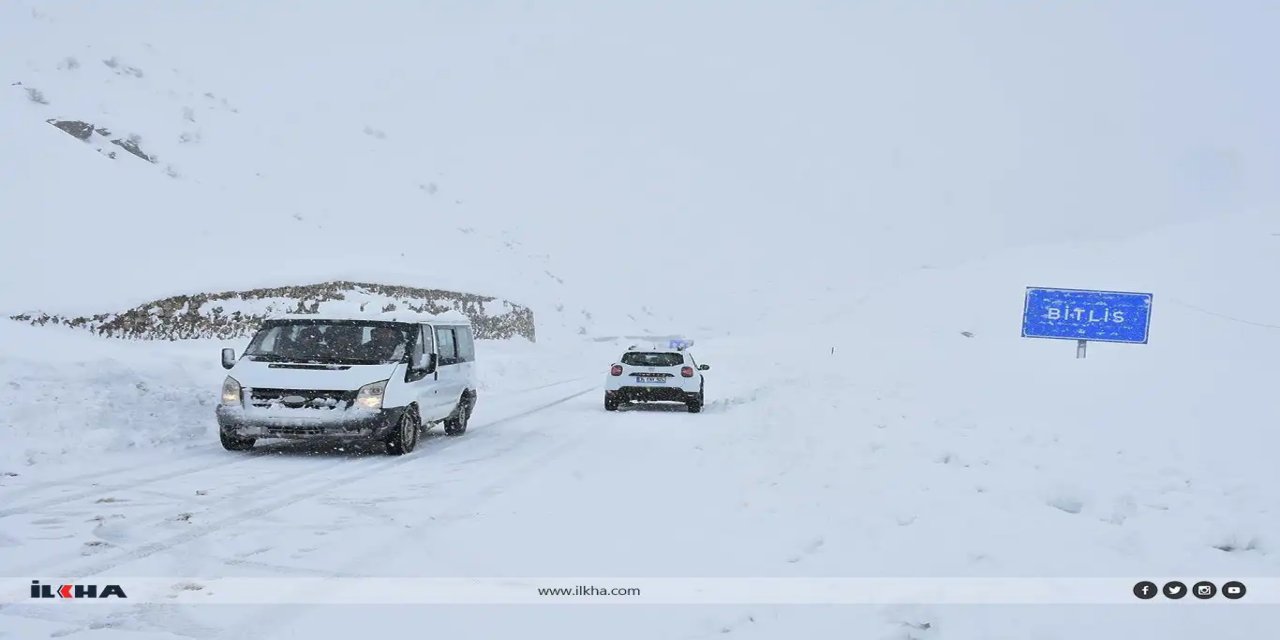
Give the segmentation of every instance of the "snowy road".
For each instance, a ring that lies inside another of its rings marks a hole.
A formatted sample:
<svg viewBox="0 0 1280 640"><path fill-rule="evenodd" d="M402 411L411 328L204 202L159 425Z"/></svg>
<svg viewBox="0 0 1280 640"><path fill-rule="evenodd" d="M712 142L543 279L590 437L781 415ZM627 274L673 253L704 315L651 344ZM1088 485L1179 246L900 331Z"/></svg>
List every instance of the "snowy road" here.
<svg viewBox="0 0 1280 640"><path fill-rule="evenodd" d="M477 509L523 477L543 471L582 443L584 431L563 429L565 413L584 409L587 394L596 406L597 387L575 378L485 399L477 409L467 435L450 439L434 428L411 455L389 458L376 446L335 449L302 443L266 443L245 454L232 454L213 446L174 457L141 456L129 463L63 477L9 477L0 494L4 541L24 540L24 545L0 545L6 575L93 577L107 575L368 575L395 570L401 558L387 550L412 548L435 528L475 515Z"/></svg>
<svg viewBox="0 0 1280 640"><path fill-rule="evenodd" d="M184 545L199 546L202 539L234 528L244 535L255 522L267 521L274 526L300 512L307 512L298 522L320 522L312 537L294 536L299 541L334 534L336 547L349 546L342 524L354 513L378 517L381 503L403 503L411 513L418 500L438 499L459 471L484 469L473 464L517 451L539 461L558 455L569 443L546 436L537 417L594 389L577 380L503 398L491 398L477 411L471 432L463 438L447 438L434 429L412 455L388 459L375 447L334 450L301 443L266 444L244 455L212 450L181 457L8 487L0 497L7 531L40 543L27 546L23 554L29 561L8 564L10 574L50 574L86 577L112 571L131 570L154 556L166 559ZM251 565L235 558L260 556L274 549L270 545L229 554L227 565ZM137 568L144 571L173 571L162 562ZM313 517L317 508L333 512L334 520ZM342 493L354 486L366 500L354 499ZM308 547L302 553L317 551L322 547Z"/></svg>

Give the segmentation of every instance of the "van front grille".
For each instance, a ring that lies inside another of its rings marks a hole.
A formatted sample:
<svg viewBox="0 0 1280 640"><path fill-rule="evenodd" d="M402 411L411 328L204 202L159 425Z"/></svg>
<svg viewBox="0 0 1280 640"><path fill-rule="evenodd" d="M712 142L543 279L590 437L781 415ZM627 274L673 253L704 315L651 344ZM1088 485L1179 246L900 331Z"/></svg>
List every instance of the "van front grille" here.
<svg viewBox="0 0 1280 640"><path fill-rule="evenodd" d="M253 388L248 390L249 401L252 406L264 408L272 407L326 409L346 409L351 407L354 402L357 392L353 391L325 390L303 390L285 389Z"/></svg>

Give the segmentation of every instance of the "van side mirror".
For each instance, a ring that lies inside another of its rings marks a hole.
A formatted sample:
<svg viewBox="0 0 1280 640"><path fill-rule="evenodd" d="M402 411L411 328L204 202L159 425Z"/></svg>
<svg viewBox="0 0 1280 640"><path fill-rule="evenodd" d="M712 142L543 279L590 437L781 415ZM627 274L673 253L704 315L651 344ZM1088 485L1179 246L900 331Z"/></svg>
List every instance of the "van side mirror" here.
<svg viewBox="0 0 1280 640"><path fill-rule="evenodd" d="M230 348L224 348L221 352L221 364L224 369L232 369L236 362L236 359L234 349Z"/></svg>
<svg viewBox="0 0 1280 640"><path fill-rule="evenodd" d="M702 364L697 368L702 371L710 370L710 366L706 364Z"/></svg>

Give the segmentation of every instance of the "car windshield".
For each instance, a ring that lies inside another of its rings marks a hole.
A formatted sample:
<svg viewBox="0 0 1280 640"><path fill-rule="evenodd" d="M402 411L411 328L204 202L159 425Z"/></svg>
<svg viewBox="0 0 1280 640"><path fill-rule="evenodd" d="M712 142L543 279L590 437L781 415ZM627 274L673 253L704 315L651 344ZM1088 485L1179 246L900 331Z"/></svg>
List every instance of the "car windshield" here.
<svg viewBox="0 0 1280 640"><path fill-rule="evenodd" d="M683 364L683 357L680 353L658 352L629 352L624 355L622 359L623 364L631 366L664 367L677 366Z"/></svg>
<svg viewBox="0 0 1280 640"><path fill-rule="evenodd" d="M389 323L367 323L355 321L307 321L274 323L263 328L255 335L246 351L246 356L259 360L286 362L353 364L376 364L402 361L407 351L414 327Z"/></svg>

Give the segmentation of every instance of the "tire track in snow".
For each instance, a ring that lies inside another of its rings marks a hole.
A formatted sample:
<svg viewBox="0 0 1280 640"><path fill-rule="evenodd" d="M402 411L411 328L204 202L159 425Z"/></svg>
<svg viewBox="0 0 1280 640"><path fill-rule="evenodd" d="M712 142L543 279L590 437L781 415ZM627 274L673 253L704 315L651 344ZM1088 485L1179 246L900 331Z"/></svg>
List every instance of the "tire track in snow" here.
<svg viewBox="0 0 1280 640"><path fill-rule="evenodd" d="M156 527L163 526L166 521L182 510L182 505L169 504L162 506L153 506L141 515L133 514L139 520L146 520L145 524L139 523L129 528L123 537L117 533L105 538L100 530L102 523L87 534L97 542L105 542L113 549L121 548L129 536L140 529L145 530L146 526ZM351 466L351 460L339 460L326 465L314 466L301 472L290 469L282 469L279 475L287 477L292 482L327 473L336 468ZM82 547L81 551L55 553L45 557L29 567L55 566L76 560L84 555ZM233 504L244 496L264 489L267 483L247 483L234 486L222 504ZM210 507L216 510L217 504Z"/></svg>
<svg viewBox="0 0 1280 640"><path fill-rule="evenodd" d="M167 538L146 543L131 550L100 560L86 563L67 572L52 572L47 561L36 566L11 569L9 573L15 575L59 573L62 577L78 579L102 573L129 562L149 557L249 520L257 518L307 499L321 495L325 492L383 471L424 459L429 453L465 444L468 440L461 438L452 439L428 450L418 449L410 454L368 465L354 473L346 474L309 487L305 490L262 501L255 506L241 510L213 522ZM477 426L483 429L514 421L549 409L596 390L598 386L594 386L532 408ZM505 450L510 450L528 438L539 433L535 431L514 439Z"/></svg>
<svg viewBox="0 0 1280 640"><path fill-rule="evenodd" d="M93 472L50 480L39 481L28 485L21 485L13 486L4 497L6 501L15 497L63 486L77 485L84 481L104 476L111 476L124 472L136 470L137 464L99 470ZM0 484L0 488L7 488L5 484Z"/></svg>
<svg viewBox="0 0 1280 640"><path fill-rule="evenodd" d="M248 457L240 456L197 467L189 467L132 480L122 481L112 484L98 485L91 489L77 493L67 494L0 510L0 518L29 513L50 507L96 496L103 493L131 489L210 470L252 462L276 452L272 449L264 449L260 452L251 452ZM86 476L77 476L73 478L47 483L44 489L67 485L73 485ZM111 472L105 471L93 474L89 477Z"/></svg>
<svg viewBox="0 0 1280 640"><path fill-rule="evenodd" d="M548 388L567 384L573 382L577 382L585 380L592 376L579 376L550 383L543 384L531 387L502 391L500 392L502 396L516 395Z"/></svg>

